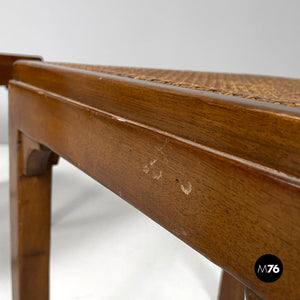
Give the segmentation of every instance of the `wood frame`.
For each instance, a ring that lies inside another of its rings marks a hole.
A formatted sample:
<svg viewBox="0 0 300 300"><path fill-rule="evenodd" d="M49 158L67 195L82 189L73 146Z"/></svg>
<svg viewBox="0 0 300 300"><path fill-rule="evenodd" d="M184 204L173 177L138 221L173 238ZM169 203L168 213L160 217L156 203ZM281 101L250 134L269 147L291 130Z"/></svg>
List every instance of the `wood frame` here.
<svg viewBox="0 0 300 300"><path fill-rule="evenodd" d="M0 85L6 85L7 87L8 82L12 77L13 69L13 65L15 61L22 59L27 59L41 61L42 59L41 57L37 56L18 55L10 54L1 54L0 52Z"/></svg>
<svg viewBox="0 0 300 300"><path fill-rule="evenodd" d="M60 155L107 187L226 271L223 282L232 292L238 285L236 279L245 286L249 299L254 296L269 299L296 299L300 297L299 247L300 243L300 140L297 136L300 130L300 110L296 108L176 87L28 60L19 60L14 64L12 78L9 82L10 167L13 290L15 299L48 299L48 267L49 263L51 167ZM265 253L275 254L283 261L284 273L278 281L271 283L264 283L255 276L254 265L257 259ZM232 299L225 287L219 298Z"/></svg>

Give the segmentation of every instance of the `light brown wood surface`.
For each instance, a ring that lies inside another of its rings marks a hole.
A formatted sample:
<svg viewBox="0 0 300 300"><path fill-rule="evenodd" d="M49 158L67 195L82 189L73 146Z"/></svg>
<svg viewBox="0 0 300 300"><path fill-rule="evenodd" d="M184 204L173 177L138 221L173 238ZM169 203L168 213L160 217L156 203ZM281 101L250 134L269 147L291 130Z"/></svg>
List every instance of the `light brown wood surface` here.
<svg viewBox="0 0 300 300"><path fill-rule="evenodd" d="M231 274L259 296L266 299L296 299L300 297L299 281L300 207L300 141L297 136L300 129L300 113L298 109L250 100L206 93L75 69L19 60L14 67L14 79L9 83L12 223L13 266L15 299L29 299L25 296L18 298L20 291L29 297L28 279L35 274L43 274L35 284L43 297L31 299L47 299L46 274L48 270L49 225L50 166L55 160L48 150L63 157L130 203L192 247ZM258 279L254 272L254 265L259 256L270 252L283 260L284 272L278 281L266 284ZM24 139L37 151L46 151L31 157L24 154ZM24 174L24 166L34 156L34 166L26 168L37 175ZM44 169L46 152L49 166ZM35 235L42 236L41 240L34 240ZM31 262L27 264L26 256L30 256ZM31 255L42 251L42 255Z"/></svg>

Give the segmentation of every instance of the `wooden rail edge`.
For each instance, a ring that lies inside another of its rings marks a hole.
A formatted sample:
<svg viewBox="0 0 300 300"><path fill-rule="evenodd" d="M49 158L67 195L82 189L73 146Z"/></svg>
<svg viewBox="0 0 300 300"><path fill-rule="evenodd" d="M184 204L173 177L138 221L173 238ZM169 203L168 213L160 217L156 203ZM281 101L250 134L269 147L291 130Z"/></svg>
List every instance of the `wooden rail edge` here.
<svg viewBox="0 0 300 300"><path fill-rule="evenodd" d="M18 60L36 60L41 61L42 59L41 57L37 56L24 55L12 54L8 54L0 53L0 85L4 85L7 86L10 79L12 79L13 75L13 64Z"/></svg>
<svg viewBox="0 0 300 300"><path fill-rule="evenodd" d="M44 63L29 61L17 61L14 70L14 79L38 88L67 98L92 108L107 112L130 121L139 123L213 149L217 151L259 164L290 175L296 177L300 177L300 142L297 138L300 126L300 109L252 100L198 91L100 73L65 67Z"/></svg>
<svg viewBox="0 0 300 300"><path fill-rule="evenodd" d="M299 112L288 109L280 113L273 106L258 110L254 105L228 101L224 104L219 98L211 98L202 94L186 100L196 101L207 115L205 120L199 119L195 121L200 138L192 138L196 128L183 117L186 123L177 122L178 128L174 127L175 111L186 108L180 101L173 111L167 105L175 97L182 97L180 89L163 91L161 87L121 80L119 96L125 103L114 104L117 98L111 86L121 79L106 76L106 91L97 74L99 85L93 86L95 74L64 69L60 70L39 64L29 63L16 63L15 80L10 82L10 121L19 131L63 157L127 201L209 259L220 266L262 297L280 300L283 290L289 299L299 298L299 231L300 192L298 163L299 159L299 141L295 139L286 146L275 141L285 139L279 134L271 138L257 130L267 121L259 122L262 113L277 131L282 126L290 126L290 131L286 133L290 139L292 133L299 132ZM286 166L277 161L263 160L264 156L254 156L257 161L253 162L245 158L249 153L251 139L246 136L242 139L243 128L238 130L227 128L226 118L235 114L237 108L243 111L243 116L255 118L256 124L251 123L249 135L257 138L258 144L264 136L268 141L260 149L266 148L276 159L276 151L287 152L290 145L293 159L285 157ZM231 130L235 136L240 136L243 145L249 149L242 154L238 144L232 153L221 151L224 143L214 147L209 136L204 144L200 137L204 137L201 125L206 121L214 129L213 117L218 124L221 111L225 113L224 122L212 136L226 134ZM284 263L284 276L274 283L266 284L257 279L254 272L254 263L262 254L271 253L279 257ZM160 91L160 101L167 100L155 109L165 122L151 115L156 103L154 97L145 115L144 110L136 111L136 96L142 108ZM130 108L125 88L132 89L131 100L134 108ZM149 89L137 92L134 88L145 85ZM211 103L216 110L214 115L208 110ZM180 127L185 124L190 124L189 129ZM292 160L296 165L295 169L291 164Z"/></svg>

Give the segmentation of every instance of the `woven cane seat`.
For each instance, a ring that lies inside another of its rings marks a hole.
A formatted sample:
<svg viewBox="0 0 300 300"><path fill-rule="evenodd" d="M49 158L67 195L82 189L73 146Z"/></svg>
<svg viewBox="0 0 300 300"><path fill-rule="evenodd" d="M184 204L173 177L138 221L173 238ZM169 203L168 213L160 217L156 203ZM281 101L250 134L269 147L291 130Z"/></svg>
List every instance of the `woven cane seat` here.
<svg viewBox="0 0 300 300"><path fill-rule="evenodd" d="M257 75L237 74L205 72L183 71L125 67L100 66L77 64L54 63L58 65L83 69L90 71L125 77L175 86L185 88L226 95L235 96L241 98L251 99L295 107L300 107L300 79L296 79Z"/></svg>

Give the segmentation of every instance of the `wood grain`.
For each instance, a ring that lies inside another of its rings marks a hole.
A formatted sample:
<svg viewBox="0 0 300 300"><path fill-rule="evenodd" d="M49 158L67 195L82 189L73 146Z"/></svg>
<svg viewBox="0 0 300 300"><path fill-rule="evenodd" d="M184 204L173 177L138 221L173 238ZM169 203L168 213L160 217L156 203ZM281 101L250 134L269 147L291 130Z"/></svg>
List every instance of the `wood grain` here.
<svg viewBox="0 0 300 300"><path fill-rule="evenodd" d="M219 295L218 299L221 300L244 300L244 285L229 274L227 272L223 272L222 277L221 286L219 290Z"/></svg>
<svg viewBox="0 0 300 300"><path fill-rule="evenodd" d="M246 300L261 300L262 298L256 295L253 291L246 287L245 290L245 292ZM287 299L289 298L285 298L285 295L282 296L283 299Z"/></svg>
<svg viewBox="0 0 300 300"><path fill-rule="evenodd" d="M9 80L12 78L13 68L13 66L14 62L20 59L24 60L28 59L33 60L42 60L42 58L38 56L32 56L7 54L0 53L0 85L7 85Z"/></svg>
<svg viewBox="0 0 300 300"><path fill-rule="evenodd" d="M101 83L103 79L94 82L95 74L84 72L79 74L72 70L62 68L61 72L56 68L30 63L17 63L15 78L10 84L10 114L15 120L12 126L66 159L143 212L202 254L232 274L261 297L268 299L296 299L300 297L299 282L300 209L299 160L300 143L296 136L300 129L299 110L284 109L280 112L271 105L257 107L227 98L210 98L205 94L190 94L177 89L165 90L160 86L150 86L108 77L104 88ZM278 281L266 284L258 280L254 272L254 263L264 253L272 253L282 260L285 271ZM36 85L36 87L20 82L20 80ZM116 81L121 86L116 92ZM191 113L193 109L200 117ZM72 73L74 81L70 81Z"/></svg>
<svg viewBox="0 0 300 300"><path fill-rule="evenodd" d="M51 172L51 166L55 161L56 156L51 154L49 150L42 149L36 150L37 144L33 142L25 136L19 132L16 126L18 124L17 117L14 110L10 104L10 185L11 239L12 273L13 299L18 300L41 299L48 299L49 295L49 262L50 240L50 218Z"/></svg>
<svg viewBox="0 0 300 300"><path fill-rule="evenodd" d="M84 104L90 107L102 110L133 121L167 132L194 142L274 169L278 169L293 176L300 177L300 143L298 138L300 117L300 109L252 100L203 92L115 76L71 68L61 67L43 63L27 61L18 61L15 66L14 73L15 79Z"/></svg>

